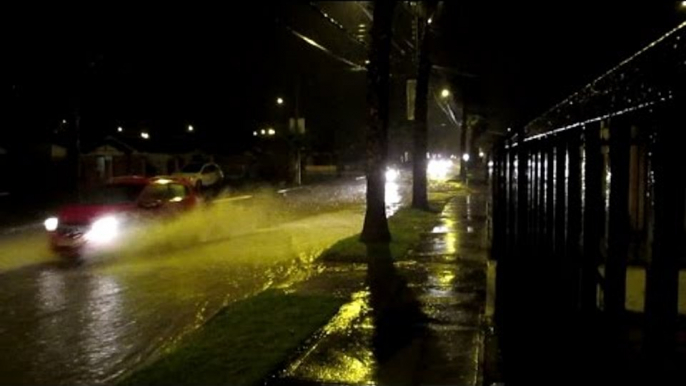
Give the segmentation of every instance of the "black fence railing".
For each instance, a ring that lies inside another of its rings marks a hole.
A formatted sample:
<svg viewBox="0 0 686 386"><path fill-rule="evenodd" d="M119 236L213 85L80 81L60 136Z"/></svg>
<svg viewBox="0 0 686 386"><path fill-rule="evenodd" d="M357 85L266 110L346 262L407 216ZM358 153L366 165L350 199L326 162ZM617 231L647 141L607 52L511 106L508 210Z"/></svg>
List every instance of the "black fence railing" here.
<svg viewBox="0 0 686 386"><path fill-rule="evenodd" d="M679 328L678 300L680 268L686 268L686 218L685 214L686 150L686 85L686 27L684 23L513 134L496 148L492 178L493 200L493 256L497 261L496 292L496 315L505 330L521 326L523 315L548 315L554 324L563 319L565 328L574 328L576 323L586 323L590 320L602 320L607 331L620 331L627 321L627 269L634 266L645 273L645 302L640 345L651 359L674 354Z"/></svg>

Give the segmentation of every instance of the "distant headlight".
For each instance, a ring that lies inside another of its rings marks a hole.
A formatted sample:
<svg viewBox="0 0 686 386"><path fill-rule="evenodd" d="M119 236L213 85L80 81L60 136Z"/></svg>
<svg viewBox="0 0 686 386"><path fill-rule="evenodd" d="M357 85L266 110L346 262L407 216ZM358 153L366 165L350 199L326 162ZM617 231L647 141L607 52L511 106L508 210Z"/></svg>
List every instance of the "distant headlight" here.
<svg viewBox="0 0 686 386"><path fill-rule="evenodd" d="M57 217L50 217L44 221L44 225L46 230L51 232L56 230L58 226L59 222Z"/></svg>
<svg viewBox="0 0 686 386"><path fill-rule="evenodd" d="M99 242L104 242L104 243L112 241L119 233L119 220L111 216L107 216L109 217L104 217L97 220L91 225L91 229L84 235L88 241Z"/></svg>
<svg viewBox="0 0 686 386"><path fill-rule="evenodd" d="M388 168L385 173L385 178L386 182L395 182L397 179L399 175L399 171L397 169L389 168Z"/></svg>
<svg viewBox="0 0 686 386"><path fill-rule="evenodd" d="M446 179L449 172L453 165L453 162L450 160L436 159L432 159L428 161L427 169L427 173L430 178L441 180L442 179Z"/></svg>

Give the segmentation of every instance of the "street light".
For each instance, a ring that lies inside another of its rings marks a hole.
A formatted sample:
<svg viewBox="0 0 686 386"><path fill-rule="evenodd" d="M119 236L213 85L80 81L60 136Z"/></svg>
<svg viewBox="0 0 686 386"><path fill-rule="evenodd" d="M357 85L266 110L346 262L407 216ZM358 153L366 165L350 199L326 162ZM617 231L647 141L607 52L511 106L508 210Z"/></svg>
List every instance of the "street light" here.
<svg viewBox="0 0 686 386"><path fill-rule="evenodd" d="M188 132L192 132L194 131L194 127L192 125L188 125L188 129L187 127Z"/></svg>
<svg viewBox="0 0 686 386"><path fill-rule="evenodd" d="M141 134L140 134L143 139L148 139L150 138L149 133L145 132L141 132Z"/></svg>
<svg viewBox="0 0 686 386"><path fill-rule="evenodd" d="M269 128L268 131L268 135L272 136L275 135L276 132L275 131L273 128Z"/></svg>
<svg viewBox="0 0 686 386"><path fill-rule="evenodd" d="M685 8L686 10L686 1L682 1L680 5L681 5L681 8Z"/></svg>
<svg viewBox="0 0 686 386"><path fill-rule="evenodd" d="M450 91L447 89L443 89L441 92L441 97L446 98L450 96Z"/></svg>
<svg viewBox="0 0 686 386"><path fill-rule="evenodd" d="M283 98L279 97L278 97L276 101L278 105L283 105L284 101Z"/></svg>
<svg viewBox="0 0 686 386"><path fill-rule="evenodd" d="M117 129L117 132L121 133L122 131L123 133L123 129L120 125Z"/></svg>
<svg viewBox="0 0 686 386"><path fill-rule="evenodd" d="M464 153L462 157L462 158L464 162L468 162L470 159L470 155L468 153Z"/></svg>

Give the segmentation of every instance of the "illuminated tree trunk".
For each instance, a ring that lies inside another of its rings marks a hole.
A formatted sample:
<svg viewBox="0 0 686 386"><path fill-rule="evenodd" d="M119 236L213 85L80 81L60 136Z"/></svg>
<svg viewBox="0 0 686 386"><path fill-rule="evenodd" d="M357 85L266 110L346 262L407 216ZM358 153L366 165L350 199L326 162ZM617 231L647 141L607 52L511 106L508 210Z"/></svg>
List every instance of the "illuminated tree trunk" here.
<svg viewBox="0 0 686 386"><path fill-rule="evenodd" d="M428 30L425 18L419 18L418 24L418 28L420 28L419 59L415 103L415 117L413 135L414 146L413 157L413 186L412 207L424 210L429 209L427 193L427 160L426 156L428 145L428 130L427 126L428 106L428 91L430 71L431 66L428 53Z"/></svg>
<svg viewBox="0 0 686 386"><path fill-rule="evenodd" d="M387 242L391 239L385 212L385 182L384 175L387 151L388 112L391 35L392 16L395 2L387 0L382 0L374 2L373 21L371 32L371 42L369 58L370 62L367 75L368 122L366 137L366 156L367 160L366 169L367 176L366 209L365 219L360 239L364 243Z"/></svg>

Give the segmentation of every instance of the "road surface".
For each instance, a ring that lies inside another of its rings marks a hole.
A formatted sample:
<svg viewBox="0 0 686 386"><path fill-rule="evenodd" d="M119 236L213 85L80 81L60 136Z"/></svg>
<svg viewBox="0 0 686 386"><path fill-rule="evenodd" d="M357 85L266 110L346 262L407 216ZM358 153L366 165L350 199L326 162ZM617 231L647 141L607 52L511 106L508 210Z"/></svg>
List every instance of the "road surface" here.
<svg viewBox="0 0 686 386"><path fill-rule="evenodd" d="M358 179L272 194L253 193L238 197L222 197L206 208L173 222L153 227L126 244L115 254L76 264L51 256L47 251L43 232L28 230L0 237L0 353L0 382L4 384L99 384L111 382L127 370L153 358L186 333L197 327L224 305L272 286L283 286L306 278L319 269L314 257L338 239L360 232L364 212L364 180ZM407 195L407 184L388 184L389 208L392 212Z"/></svg>

